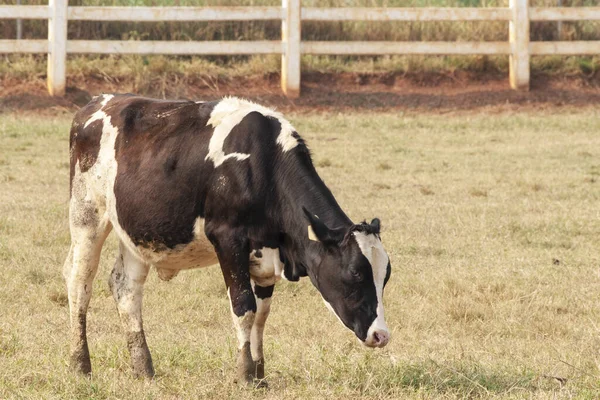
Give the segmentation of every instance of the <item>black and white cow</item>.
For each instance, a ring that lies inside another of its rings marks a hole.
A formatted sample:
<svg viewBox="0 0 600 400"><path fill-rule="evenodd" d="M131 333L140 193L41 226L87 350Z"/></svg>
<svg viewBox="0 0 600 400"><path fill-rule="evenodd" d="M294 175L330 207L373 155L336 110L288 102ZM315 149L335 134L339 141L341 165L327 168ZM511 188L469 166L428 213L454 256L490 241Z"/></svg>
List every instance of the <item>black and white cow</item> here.
<svg viewBox="0 0 600 400"><path fill-rule="evenodd" d="M334 314L368 347L384 347L391 337L384 320L383 291L390 274L390 263L379 236L379 220L355 224L347 217L316 172L305 143L287 120L272 110L238 98L226 98L217 102L162 101L129 95L103 95L95 98L75 115L70 134L70 229L72 242L63 273L67 283L71 326L71 366L78 371L90 374L91 366L86 334L86 315L103 243L112 228L121 242L109 283L126 335L134 374L152 377L154 371L142 324L142 291L150 266L154 266L162 280L170 280L182 270L220 264L230 300L231 311L239 342L238 379L247 382L264 378L263 331L268 314L275 282L282 277L293 282L307 275Z"/></svg>

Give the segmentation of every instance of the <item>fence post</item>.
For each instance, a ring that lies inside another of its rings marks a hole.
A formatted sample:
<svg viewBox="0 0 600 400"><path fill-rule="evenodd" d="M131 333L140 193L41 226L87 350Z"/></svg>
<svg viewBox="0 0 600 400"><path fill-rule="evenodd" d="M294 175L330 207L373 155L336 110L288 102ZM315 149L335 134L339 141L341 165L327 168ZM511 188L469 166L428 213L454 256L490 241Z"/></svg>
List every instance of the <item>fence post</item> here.
<svg viewBox="0 0 600 400"><path fill-rule="evenodd" d="M49 0L50 18L48 22L48 38L49 46L47 72L47 84L50 95L55 96L62 96L65 94L66 78L66 52L67 30L67 14L68 0Z"/></svg>
<svg viewBox="0 0 600 400"><path fill-rule="evenodd" d="M22 38L22 21L21 19L17 19L16 22L16 38L17 40L21 40ZM21 0L17 0L16 3L17 5L21 5Z"/></svg>
<svg viewBox="0 0 600 400"><path fill-rule="evenodd" d="M297 98L300 94L300 50L301 28L301 0L282 0L283 15L282 24L282 42L283 46L282 61L281 83L282 89L286 96L293 98Z"/></svg>
<svg viewBox="0 0 600 400"><path fill-rule="evenodd" d="M509 2L512 13L512 17L509 23L509 36L511 47L511 51L509 67L510 82L511 88L518 90L529 90L530 72L530 56L529 52L530 34L529 5L529 0L510 0Z"/></svg>

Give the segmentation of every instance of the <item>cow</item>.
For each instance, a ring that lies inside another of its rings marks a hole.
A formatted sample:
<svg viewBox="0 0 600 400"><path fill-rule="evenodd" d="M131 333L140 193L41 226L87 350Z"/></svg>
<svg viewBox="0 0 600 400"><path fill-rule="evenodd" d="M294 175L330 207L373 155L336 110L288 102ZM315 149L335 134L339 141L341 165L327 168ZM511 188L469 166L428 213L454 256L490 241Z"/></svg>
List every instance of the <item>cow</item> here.
<svg viewBox="0 0 600 400"><path fill-rule="evenodd" d="M142 292L150 267L154 267L162 280L170 280L182 270L220 264L230 303L230 309L239 344L236 380L254 385L264 378L263 332L275 284L281 277L292 282L308 276L331 311L368 347L383 347L389 342L390 334L384 318L383 292L391 271L390 261L381 241L379 219L355 224L342 210L314 168L307 145L290 123L279 112L243 99L228 97L215 102L172 101L151 99L129 94L106 94L95 97L75 114L70 133L70 187L69 218L71 245L63 270L68 292L71 330L70 367L79 372L90 375L91 367L86 330L86 317L102 246L110 231L114 229L119 241L119 250L108 282L124 329L134 376L153 377L154 369L142 324Z"/></svg>

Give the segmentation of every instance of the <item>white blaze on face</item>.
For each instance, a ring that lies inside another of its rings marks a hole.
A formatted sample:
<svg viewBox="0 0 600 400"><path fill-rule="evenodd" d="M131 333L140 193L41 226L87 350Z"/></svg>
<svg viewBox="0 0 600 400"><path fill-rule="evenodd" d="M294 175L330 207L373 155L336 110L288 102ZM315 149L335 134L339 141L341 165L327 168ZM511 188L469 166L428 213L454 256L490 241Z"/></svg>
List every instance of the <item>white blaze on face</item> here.
<svg viewBox="0 0 600 400"><path fill-rule="evenodd" d="M233 128L239 124L250 112L258 112L267 117L272 117L277 119L282 127L277 139L277 142L282 148L284 152L288 151L295 147L298 143L297 139L293 137L294 128L281 114L260 105L248 101L233 97L228 97L219 102L212 111L207 124L213 127L214 131L209 143L209 150L205 160L212 160L216 168L228 159L234 158L240 161L247 159L251 154L233 152L225 155L223 148L225 140Z"/></svg>
<svg viewBox="0 0 600 400"><path fill-rule="evenodd" d="M384 315L383 296L383 288L385 279L387 272L387 267L389 259L384 249L380 239L376 236L372 234L368 235L363 232L354 232L353 234L363 254L367 259L371 265L377 298L377 314L376 318L368 329L366 343L368 345L374 345L376 332L381 342L381 346L385 345L389 339L389 330L385 321Z"/></svg>

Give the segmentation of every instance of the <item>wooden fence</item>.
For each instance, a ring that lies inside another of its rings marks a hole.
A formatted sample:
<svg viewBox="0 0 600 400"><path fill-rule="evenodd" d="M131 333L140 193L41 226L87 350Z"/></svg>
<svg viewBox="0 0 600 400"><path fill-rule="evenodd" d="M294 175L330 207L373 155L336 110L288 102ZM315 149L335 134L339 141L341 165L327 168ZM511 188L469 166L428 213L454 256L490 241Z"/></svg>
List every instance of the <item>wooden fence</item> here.
<svg viewBox="0 0 600 400"><path fill-rule="evenodd" d="M323 8L301 7L301 0L282 0L282 7L68 7L68 0L49 0L49 6L0 6L0 19L48 19L48 40L0 40L0 53L48 53L48 90L51 95L64 95L66 82L66 54L75 53L118 54L225 55L250 54L282 54L281 83L284 93L291 98L300 95L300 58L302 54L339 55L398 55L402 54L457 55L478 54L510 56L509 74L511 87L518 90L529 90L530 55L555 55L600 54L600 41L576 41L530 42L529 21L557 21L600 20L600 7L556 8L543 8L529 7L528 0L509 0L509 7L501 8ZM117 41L67 40L67 23L69 21L209 21L282 20L282 35L280 41ZM509 42L442 42L340 41L301 41L301 21L509 21Z"/></svg>

